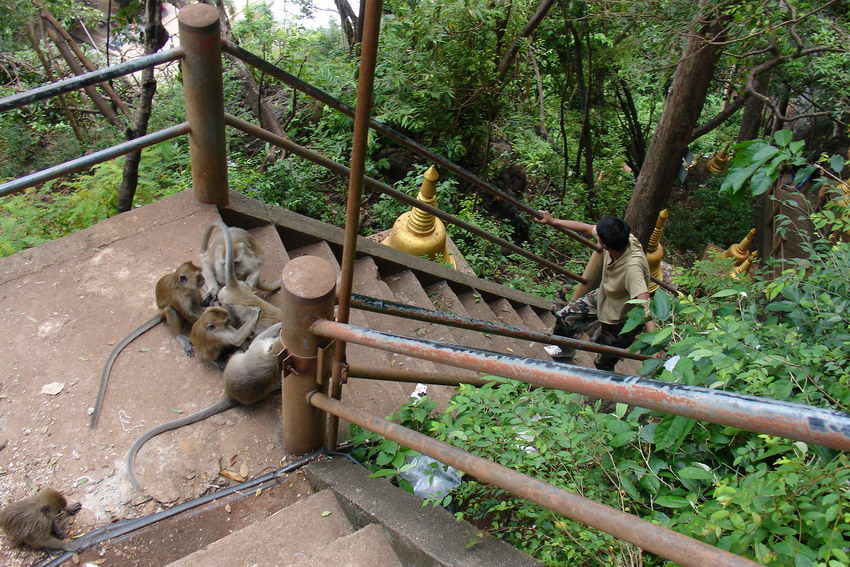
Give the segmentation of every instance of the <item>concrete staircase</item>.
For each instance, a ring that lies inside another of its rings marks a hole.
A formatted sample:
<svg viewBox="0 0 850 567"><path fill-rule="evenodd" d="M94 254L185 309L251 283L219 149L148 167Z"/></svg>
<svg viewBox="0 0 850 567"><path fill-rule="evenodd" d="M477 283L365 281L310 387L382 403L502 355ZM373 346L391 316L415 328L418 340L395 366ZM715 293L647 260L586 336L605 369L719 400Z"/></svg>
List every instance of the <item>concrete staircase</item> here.
<svg viewBox="0 0 850 567"><path fill-rule="evenodd" d="M353 284L354 293L381 299L539 331L550 331L554 321L551 311L553 302L477 278L473 274L451 269L395 250L364 237L359 237ZM266 265L274 265L274 272L267 275L267 279L277 279L284 262L305 255L319 256L338 268L342 253L343 230L336 227L232 193L230 205L220 211L226 223L251 230L264 246L270 258ZM350 318L351 324L417 338L429 339L527 357L550 359L539 343L466 330L353 309ZM379 415L388 415L411 393L413 386L400 383L352 380L344 394L346 399ZM349 362L372 367L434 372L452 376L474 376L474 372L350 344L347 350ZM449 387L429 386L427 393L441 405L452 395Z"/></svg>
<svg viewBox="0 0 850 567"><path fill-rule="evenodd" d="M311 463L306 469L307 477L317 492L257 522L232 533L191 554L171 563L169 567L247 566L256 567L283 567L293 565L300 567L408 567L539 567L542 563L464 522L457 522L449 512L440 508L423 508L418 497L388 486L385 480L367 478L365 469L342 457Z"/></svg>

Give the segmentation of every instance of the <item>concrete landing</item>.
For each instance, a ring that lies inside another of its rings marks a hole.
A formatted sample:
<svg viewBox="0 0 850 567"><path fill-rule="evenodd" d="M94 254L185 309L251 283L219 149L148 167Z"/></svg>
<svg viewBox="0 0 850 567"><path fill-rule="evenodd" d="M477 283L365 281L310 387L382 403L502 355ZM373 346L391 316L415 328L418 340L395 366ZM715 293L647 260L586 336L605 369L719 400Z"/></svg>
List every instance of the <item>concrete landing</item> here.
<svg viewBox="0 0 850 567"><path fill-rule="evenodd" d="M215 206L196 203L188 191L112 218L77 233L0 260L0 334L4 343L0 353L0 440L8 443L0 453L0 504L30 495L36 487L50 486L83 503L83 510L66 525L72 535L120 519L153 512L160 504L133 490L125 477L124 456L131 443L146 429L205 407L221 397L221 373L210 364L186 356L163 325L148 332L125 349L112 369L98 429L89 429L89 412L94 403L103 363L115 344L132 330L155 315L154 286L157 279L187 259L196 262L204 227L219 216ZM254 476L281 466L279 396L252 408L237 408L205 422L170 432L148 443L137 458L139 478L153 496L164 503L193 498L228 480L217 475L221 469ZM10 548L6 539L0 537L0 563L7 566L28 565L42 553Z"/></svg>

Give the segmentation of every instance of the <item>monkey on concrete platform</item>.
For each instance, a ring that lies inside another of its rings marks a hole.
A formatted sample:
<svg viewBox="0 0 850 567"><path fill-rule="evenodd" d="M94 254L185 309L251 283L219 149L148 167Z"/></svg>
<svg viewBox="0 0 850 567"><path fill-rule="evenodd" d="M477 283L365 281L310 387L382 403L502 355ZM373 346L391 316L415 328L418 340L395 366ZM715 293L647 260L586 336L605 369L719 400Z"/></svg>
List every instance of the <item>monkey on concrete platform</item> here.
<svg viewBox="0 0 850 567"><path fill-rule="evenodd" d="M262 291L275 291L280 288L281 284L279 280L272 284L267 284L260 281L260 269L265 259L264 251L257 240L246 230L236 227L226 227L222 221L212 222L207 228L202 241L201 256L202 271L206 280L204 298L208 301L217 296L220 288L227 284L226 267L230 262L235 278L246 283L252 289L258 289ZM231 239L232 255L232 262L228 260L225 241L225 234ZM217 227L221 229L210 245L209 242L212 231Z"/></svg>
<svg viewBox="0 0 850 567"><path fill-rule="evenodd" d="M45 488L36 494L5 506L0 511L0 526L10 540L19 545L26 545L32 548L53 551L59 550L77 553L82 550L82 546L63 541L65 534L56 521L60 511L71 515L75 514L82 508L80 503L68 504L64 496L54 489Z"/></svg>
<svg viewBox="0 0 850 567"><path fill-rule="evenodd" d="M246 342L254 331L260 314L260 309L254 306L247 311L247 317L238 329L233 324L234 320L228 310L220 307L208 307L192 327L191 336L191 342L196 352L200 358L219 364L222 356Z"/></svg>
<svg viewBox="0 0 850 567"><path fill-rule="evenodd" d="M225 254L224 271L224 286L218 291L218 299L222 306L228 310L233 316L241 322L246 321L256 307L261 310L255 332L260 333L281 320L281 313L278 308L257 296L249 285L237 279L234 269L233 260L234 256L233 245L228 228L222 221L216 221L210 226L219 228L224 241Z"/></svg>
<svg viewBox="0 0 850 567"><path fill-rule="evenodd" d="M155 288L155 297L158 310L157 315L133 331L115 346L108 357L103 369L97 397L90 422L90 428L95 428L98 421L110 371L120 352L134 340L157 325L165 321L187 355L195 356L188 335L191 327L204 312L201 292L205 281L200 269L191 262L184 262L173 272L162 276L157 282Z"/></svg>
<svg viewBox="0 0 850 567"><path fill-rule="evenodd" d="M272 393L280 389L280 368L278 362L278 355L283 349L279 336L281 324L277 323L256 337L245 352L237 352L230 358L224 371L224 397L218 402L202 410L155 427L145 433L136 440L128 452L127 459L127 471L132 484L137 489L141 489L135 471L135 456L147 441L164 432L197 422L240 405L251 405L260 401Z"/></svg>

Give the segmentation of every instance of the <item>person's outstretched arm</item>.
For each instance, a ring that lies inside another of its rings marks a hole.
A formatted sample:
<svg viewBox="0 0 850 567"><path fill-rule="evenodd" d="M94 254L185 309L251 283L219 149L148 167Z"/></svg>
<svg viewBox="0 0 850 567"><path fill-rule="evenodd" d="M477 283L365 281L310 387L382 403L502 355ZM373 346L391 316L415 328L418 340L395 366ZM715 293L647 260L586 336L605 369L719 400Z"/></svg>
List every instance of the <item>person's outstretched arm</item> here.
<svg viewBox="0 0 850 567"><path fill-rule="evenodd" d="M592 236L594 225L578 221L554 218L549 211L541 210L540 212L543 216L539 219L535 219L536 222L543 224L557 226L588 236Z"/></svg>

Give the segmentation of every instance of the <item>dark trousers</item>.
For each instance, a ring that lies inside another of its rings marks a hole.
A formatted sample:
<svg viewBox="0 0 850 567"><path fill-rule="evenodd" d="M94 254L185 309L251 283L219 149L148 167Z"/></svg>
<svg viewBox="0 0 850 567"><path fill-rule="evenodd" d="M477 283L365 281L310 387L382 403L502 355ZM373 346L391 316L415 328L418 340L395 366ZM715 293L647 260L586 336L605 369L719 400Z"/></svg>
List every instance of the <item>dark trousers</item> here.
<svg viewBox="0 0 850 567"><path fill-rule="evenodd" d="M629 347L642 330L640 326L625 334L620 334L626 322L615 324L608 324L598 321L597 314L597 290L593 290L587 294L571 302L555 313L556 321L553 332L554 334L570 338L575 338L583 332L587 332L593 342L603 345L625 349ZM609 354L598 354L594 362L596 368L602 370L613 371L621 357ZM574 350L563 349L565 358L569 358L575 355Z"/></svg>

